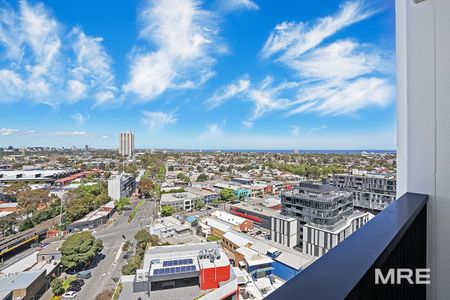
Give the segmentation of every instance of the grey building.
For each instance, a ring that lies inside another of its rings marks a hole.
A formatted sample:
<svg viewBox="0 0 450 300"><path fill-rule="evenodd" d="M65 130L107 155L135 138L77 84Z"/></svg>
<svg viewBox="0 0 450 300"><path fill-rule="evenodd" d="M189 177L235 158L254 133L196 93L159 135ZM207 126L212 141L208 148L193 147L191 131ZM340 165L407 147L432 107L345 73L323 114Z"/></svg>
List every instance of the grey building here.
<svg viewBox="0 0 450 300"><path fill-rule="evenodd" d="M396 199L396 178L394 174L363 173L365 174L333 174L328 177L328 182L338 188L349 191L353 193L353 198L354 206L375 211L380 211L384 209Z"/></svg>
<svg viewBox="0 0 450 300"><path fill-rule="evenodd" d="M282 193L281 197L282 209L282 215L297 218L297 242L300 243L303 241L303 226L308 223L312 223L319 226L332 227L339 223L346 218L352 215L353 211L353 198L351 192L340 191L336 188L328 184L320 184L308 182L300 182L298 189L291 191Z"/></svg>
<svg viewBox="0 0 450 300"><path fill-rule="evenodd" d="M133 176L124 174L121 174L117 175L112 175L108 180L108 196L112 199L117 201L118 200L123 197L127 197L131 195L135 187L135 179Z"/></svg>

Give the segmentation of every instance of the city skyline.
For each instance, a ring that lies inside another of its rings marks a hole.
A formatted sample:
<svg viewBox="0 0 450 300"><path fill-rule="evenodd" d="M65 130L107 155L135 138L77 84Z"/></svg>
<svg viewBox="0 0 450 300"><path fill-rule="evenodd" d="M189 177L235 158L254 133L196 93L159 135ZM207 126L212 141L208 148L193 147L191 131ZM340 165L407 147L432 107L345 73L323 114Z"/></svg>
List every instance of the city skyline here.
<svg viewBox="0 0 450 300"><path fill-rule="evenodd" d="M118 133L132 130L136 135L136 148L179 149L396 149L396 140L394 3L381 1L330 1L318 8L313 1L285 1L274 3L245 0L203 2L184 0L174 8L169 1L134 1L130 2L114 1L105 8L105 2L69 1L40 1L2 2L0 28L0 76L2 121L0 125L0 147L22 146L82 147L86 144L95 148L116 148Z"/></svg>

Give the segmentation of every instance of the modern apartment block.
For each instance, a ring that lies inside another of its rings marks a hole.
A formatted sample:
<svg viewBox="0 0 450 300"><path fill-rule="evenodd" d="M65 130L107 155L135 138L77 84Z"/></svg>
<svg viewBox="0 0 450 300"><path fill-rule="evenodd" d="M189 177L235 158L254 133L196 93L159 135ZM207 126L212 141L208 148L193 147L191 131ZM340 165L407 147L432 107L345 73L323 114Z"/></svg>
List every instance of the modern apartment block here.
<svg viewBox="0 0 450 300"><path fill-rule="evenodd" d="M108 195L111 199L115 200L119 200L122 197L127 197L131 195L135 186L135 180L133 176L122 174L118 174L120 175L112 175L108 180Z"/></svg>
<svg viewBox="0 0 450 300"><path fill-rule="evenodd" d="M378 211L380 211L384 209L396 199L396 176L393 174L358 173L356 174L334 174L329 176L328 182L336 187L352 192L354 205L356 207Z"/></svg>
<svg viewBox="0 0 450 300"><path fill-rule="evenodd" d="M119 154L123 156L131 157L134 156L135 150L135 138L134 134L130 131L129 133L120 133L119 142Z"/></svg>

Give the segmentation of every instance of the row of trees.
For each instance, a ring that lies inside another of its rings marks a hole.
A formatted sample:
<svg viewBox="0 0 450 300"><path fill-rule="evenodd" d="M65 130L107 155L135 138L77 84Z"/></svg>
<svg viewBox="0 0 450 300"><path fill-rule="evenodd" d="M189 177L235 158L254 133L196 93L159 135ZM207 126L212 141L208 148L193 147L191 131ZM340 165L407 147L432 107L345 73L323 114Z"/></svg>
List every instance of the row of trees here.
<svg viewBox="0 0 450 300"><path fill-rule="evenodd" d="M145 251L149 243L154 244L158 244L160 239L156 236L152 236L146 229L140 229L134 236L136 243L136 248L135 253L130 259L127 264L122 267L122 274L127 275L131 275L135 273L138 268L140 268L142 261L144 257ZM125 242L124 246L127 244ZM128 249L130 244L128 244Z"/></svg>

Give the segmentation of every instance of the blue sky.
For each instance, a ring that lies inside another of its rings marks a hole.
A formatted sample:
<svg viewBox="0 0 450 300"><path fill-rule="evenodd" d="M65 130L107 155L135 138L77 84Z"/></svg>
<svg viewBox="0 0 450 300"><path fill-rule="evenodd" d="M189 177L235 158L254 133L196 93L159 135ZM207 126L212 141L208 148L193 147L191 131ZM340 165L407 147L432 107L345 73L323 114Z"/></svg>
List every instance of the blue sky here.
<svg viewBox="0 0 450 300"><path fill-rule="evenodd" d="M136 147L152 148L219 149L395 149L395 22L394 1L321 1L320 5L315 0L214 0L210 1L178 0L176 6L172 0L84 0L0 1L0 146L48 146L65 147L90 145L99 148L116 148L119 132L132 130L136 135Z"/></svg>

